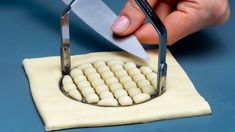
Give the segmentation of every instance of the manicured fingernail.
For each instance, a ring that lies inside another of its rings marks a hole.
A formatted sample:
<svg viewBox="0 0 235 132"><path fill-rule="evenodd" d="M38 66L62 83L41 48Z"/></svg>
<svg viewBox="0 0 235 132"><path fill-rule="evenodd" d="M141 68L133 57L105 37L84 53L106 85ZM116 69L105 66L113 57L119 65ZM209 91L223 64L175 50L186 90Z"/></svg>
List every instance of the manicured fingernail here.
<svg viewBox="0 0 235 132"><path fill-rule="evenodd" d="M119 16L117 20L116 20L112 26L112 28L113 32L118 33L122 33L123 32L129 27L130 21L128 18L129 17L124 16L120 16L120 18Z"/></svg>

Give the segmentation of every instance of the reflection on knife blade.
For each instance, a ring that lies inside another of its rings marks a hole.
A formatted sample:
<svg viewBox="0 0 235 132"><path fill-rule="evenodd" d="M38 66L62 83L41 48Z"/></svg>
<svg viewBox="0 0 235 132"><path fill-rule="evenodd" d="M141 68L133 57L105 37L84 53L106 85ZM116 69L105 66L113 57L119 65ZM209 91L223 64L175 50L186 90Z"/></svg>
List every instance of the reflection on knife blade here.
<svg viewBox="0 0 235 132"><path fill-rule="evenodd" d="M138 57L143 59L148 60L149 58L144 49L135 36L133 35L126 37L122 38L116 37L113 34L111 27L117 16L106 4L101 1L103 0L77 0L73 3L72 7L72 11L81 19L94 30L102 36L113 44L122 49ZM67 4L68 4L72 1L70 0L62 0Z"/></svg>

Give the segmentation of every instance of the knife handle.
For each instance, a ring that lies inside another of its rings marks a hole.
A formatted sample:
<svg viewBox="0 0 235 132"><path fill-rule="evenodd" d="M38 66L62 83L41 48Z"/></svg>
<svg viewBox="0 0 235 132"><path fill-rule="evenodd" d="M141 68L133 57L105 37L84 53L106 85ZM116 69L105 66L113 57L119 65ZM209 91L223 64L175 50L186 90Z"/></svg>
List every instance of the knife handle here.
<svg viewBox="0 0 235 132"><path fill-rule="evenodd" d="M167 31L164 25L160 19L155 13L153 9L151 7L147 1L148 0L135 0L137 4L141 9L146 16L147 18L154 27L158 34L160 42L159 48L158 65L158 78L156 84L157 82L157 90L158 90L157 94L158 96L165 92L167 71L166 57L167 47Z"/></svg>

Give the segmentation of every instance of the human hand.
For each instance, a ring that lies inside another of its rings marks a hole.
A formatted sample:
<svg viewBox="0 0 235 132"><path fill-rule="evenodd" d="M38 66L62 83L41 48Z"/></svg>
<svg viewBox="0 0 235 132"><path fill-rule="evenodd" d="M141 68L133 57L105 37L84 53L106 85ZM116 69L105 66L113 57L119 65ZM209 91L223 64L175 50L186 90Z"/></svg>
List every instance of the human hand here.
<svg viewBox="0 0 235 132"><path fill-rule="evenodd" d="M163 22L168 32L168 39L167 41L168 45L172 45L172 44L190 34L200 30L207 27L222 24L227 21L230 15L230 11L229 7L228 0L148 0L149 3ZM135 0L128 0L125 6L122 10L118 18L114 23L112 27L113 32L117 35L122 36L126 36L134 33L138 39L141 43L150 44L157 44L159 40L156 32L152 25L149 23L144 24L145 16L135 2Z"/></svg>

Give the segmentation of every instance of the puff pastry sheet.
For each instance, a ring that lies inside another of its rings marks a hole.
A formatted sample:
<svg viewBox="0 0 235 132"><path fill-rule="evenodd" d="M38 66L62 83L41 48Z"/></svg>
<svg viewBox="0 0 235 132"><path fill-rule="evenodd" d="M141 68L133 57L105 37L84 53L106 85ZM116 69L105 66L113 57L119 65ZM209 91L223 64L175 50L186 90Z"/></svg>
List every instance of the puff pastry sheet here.
<svg viewBox="0 0 235 132"><path fill-rule="evenodd" d="M211 113L210 105L200 95L196 90L194 86L184 71L168 50L167 56L168 70L166 92L161 96L144 103L132 106L124 107L102 107L85 104L72 100L64 95L59 89L59 82L61 75L60 57L52 57L28 59L24 59L23 63L30 85L31 93L37 109L45 124L45 127L47 131L81 127L86 127L103 126L136 123L141 123L160 120L194 116L207 115ZM135 57L125 52L101 52L72 56L72 67L75 67L80 64L88 62L93 62L96 60L115 60L132 61L141 65L148 65L156 69L157 59L157 51L150 50L152 51L147 51L151 59L148 62L142 61Z"/></svg>

